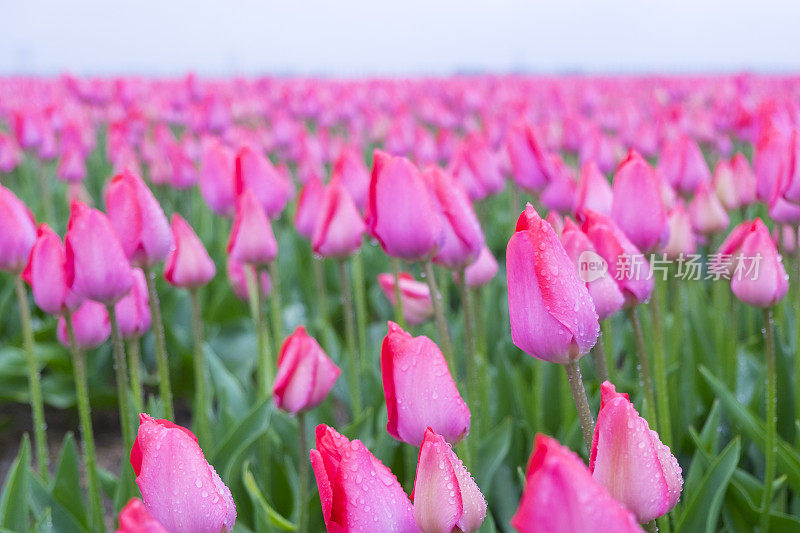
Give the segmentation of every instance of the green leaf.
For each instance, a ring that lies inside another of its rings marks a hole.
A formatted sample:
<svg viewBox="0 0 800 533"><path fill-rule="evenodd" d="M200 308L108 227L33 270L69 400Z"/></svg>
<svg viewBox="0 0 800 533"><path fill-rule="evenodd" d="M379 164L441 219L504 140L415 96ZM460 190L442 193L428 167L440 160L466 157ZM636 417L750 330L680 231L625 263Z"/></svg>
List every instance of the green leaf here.
<svg viewBox="0 0 800 533"><path fill-rule="evenodd" d="M50 508L46 508L44 512L36 521L33 531L35 533L49 533L55 531L54 528Z"/></svg>
<svg viewBox="0 0 800 533"><path fill-rule="evenodd" d="M42 516L49 510L51 517L54 531L76 533L85 533L89 530L76 519L71 510L66 509L63 505L53 498L47 486L36 476L31 476L31 504L34 513L37 517Z"/></svg>
<svg viewBox="0 0 800 533"><path fill-rule="evenodd" d="M254 405L248 413L229 433L222 437L219 445L213 454L211 463L214 464L225 480L229 480L233 474L232 469L241 455L258 437L264 433L269 425L270 417L273 410L272 397L266 397Z"/></svg>
<svg viewBox="0 0 800 533"><path fill-rule="evenodd" d="M710 533L716 531L722 502L730 479L739 461L741 444L738 436L713 461L691 496L677 523L676 533L687 532L691 533L704 531Z"/></svg>
<svg viewBox="0 0 800 533"><path fill-rule="evenodd" d="M497 469L507 456L511 442L512 428L510 418L506 418L486 435L483 439L478 448L478 457L486 459L477 463L474 468L474 473L477 484L485 490L489 490L492 480Z"/></svg>
<svg viewBox="0 0 800 533"><path fill-rule="evenodd" d="M738 402L733 394L706 368L701 366L699 371L708 384L723 404L733 420L746 436L756 444L759 449L763 451L765 446L765 428L764 423ZM800 454L789 444L778 436L777 443L777 461L778 471L786 474L789 483L795 491L800 491Z"/></svg>
<svg viewBox="0 0 800 533"><path fill-rule="evenodd" d="M52 497L64 506L74 517L81 524L88 527L86 508L80 490L76 490L80 478L78 453L73 434L69 432L64 438L51 491Z"/></svg>
<svg viewBox="0 0 800 533"><path fill-rule="evenodd" d="M258 486L254 477L249 468L247 461L243 466L242 477L243 483L252 501L258 512L267 517L271 524L285 531L296 531L297 525L289 521L272 508L266 500Z"/></svg>
<svg viewBox="0 0 800 533"><path fill-rule="evenodd" d="M0 526L16 531L27 531L29 526L29 507L30 459L30 444L29 437L25 433L20 446L20 450L6 477L0 497Z"/></svg>

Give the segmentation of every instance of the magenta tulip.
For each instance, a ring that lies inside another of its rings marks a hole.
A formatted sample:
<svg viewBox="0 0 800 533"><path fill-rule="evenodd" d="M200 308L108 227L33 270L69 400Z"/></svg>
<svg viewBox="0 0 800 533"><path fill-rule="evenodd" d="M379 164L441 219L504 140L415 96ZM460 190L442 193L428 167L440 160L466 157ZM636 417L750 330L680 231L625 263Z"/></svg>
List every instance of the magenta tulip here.
<svg viewBox="0 0 800 533"><path fill-rule="evenodd" d="M340 369L330 360L316 340L307 334L306 329L300 326L283 342L278 359L278 369L273 388L273 395L276 406L292 414L315 407L324 400L340 375Z"/></svg>
<svg viewBox="0 0 800 533"><path fill-rule="evenodd" d="M297 207L295 214L294 224L299 234L310 241L313 238L319 216L320 210L325 192L325 186L319 178L315 177L310 177L303 187L298 198Z"/></svg>
<svg viewBox="0 0 800 533"><path fill-rule="evenodd" d="M84 155L78 148L69 148L63 152L56 169L56 176L63 181L70 183L78 183L84 180L87 174Z"/></svg>
<svg viewBox="0 0 800 533"><path fill-rule="evenodd" d="M470 533L478 530L486 516L487 504L478 486L462 462L442 436L427 428L420 448L413 493L414 503L414 515L417 524L424 533Z"/></svg>
<svg viewBox="0 0 800 533"><path fill-rule="evenodd" d="M426 428L430 427L452 444L456 444L468 434L470 425L470 411L458 391L449 370L442 352L432 340L425 336L413 337L393 322L389 322L387 334L382 343L381 356L381 370L388 417L387 430L395 439L417 446L422 442Z"/></svg>
<svg viewBox="0 0 800 533"><path fill-rule="evenodd" d="M155 518L153 518L149 513L140 499L136 498L132 498L119 513L119 527L115 533L169 533Z"/></svg>
<svg viewBox="0 0 800 533"><path fill-rule="evenodd" d="M598 317L585 283L580 280L573 264L550 224L540 218L532 205L528 204L518 220L516 230L509 241L507 248L508 303L512 337L514 344L529 355L544 360L564 364L577 359L590 350L595 343L599 334Z"/></svg>
<svg viewBox="0 0 800 533"><path fill-rule="evenodd" d="M443 230L433 199L416 167L407 159L375 150L366 213L368 232L379 241L387 255L411 261L428 259L435 254L443 238Z"/></svg>
<svg viewBox="0 0 800 533"><path fill-rule="evenodd" d="M238 197L247 189L250 189L263 208L267 216L273 219L279 217L292 193L292 186L290 181L276 169L267 157L251 146L246 145L239 149L236 155L235 164L235 189Z"/></svg>
<svg viewBox="0 0 800 533"><path fill-rule="evenodd" d="M616 392L614 385L607 381L601 386L601 404L596 425L589 467L594 478L605 486L613 497L634 513L640 523L646 523L667 513L677 504L682 488L681 468L668 447L662 443L657 433L650 428L647 421L640 416L626 394Z"/></svg>
<svg viewBox="0 0 800 533"><path fill-rule="evenodd" d="M64 246L57 234L44 223L38 227L38 236L31 252L28 263L22 274L23 279L30 284L35 302L39 308L50 314L59 315L76 308L83 300L71 290L68 284L66 269L66 255Z"/></svg>
<svg viewBox="0 0 800 533"><path fill-rule="evenodd" d="M115 308L119 325L120 332L124 338L130 338L139 337L145 333L150 327L151 323L151 316L149 304L149 299L145 276L142 270L134 267L133 272L134 282L131 291L124 297L115 304Z"/></svg>
<svg viewBox="0 0 800 533"><path fill-rule="evenodd" d="M175 245L166 258L164 276L165 280L173 286L185 288L195 288L207 284L214 276L216 272L216 267L202 243L188 222L177 213L173 213L171 223L171 228Z"/></svg>
<svg viewBox="0 0 800 533"><path fill-rule="evenodd" d="M594 161L590 159L582 168L575 195L573 211L578 212L587 209L609 216L611 212L613 197L612 188L608 181Z"/></svg>
<svg viewBox="0 0 800 533"><path fill-rule="evenodd" d="M227 260L226 267L229 282L236 296L242 300L249 301L249 290L247 284L246 272L245 269L255 269L253 265L241 263L230 255ZM262 294L264 298L268 297L271 291L271 281L266 270L260 270L258 278Z"/></svg>
<svg viewBox="0 0 800 533"><path fill-rule="evenodd" d="M739 196L733 170L730 162L724 159L718 161L714 171L712 181L712 187L717 198L726 210L731 210L739 207Z"/></svg>
<svg viewBox="0 0 800 533"><path fill-rule="evenodd" d="M430 319L433 315L434 311L428 284L415 280L411 274L406 272L398 273L400 294L402 304L404 320L410 325L418 325ZM395 282L395 276L390 273L383 273L378 275L377 279L384 294L391 304L396 305Z"/></svg>
<svg viewBox="0 0 800 533"><path fill-rule="evenodd" d="M240 262L255 265L266 265L277 258L278 245L266 213L253 192L247 189L239 196L237 209L227 249L229 255Z"/></svg>
<svg viewBox="0 0 800 533"><path fill-rule="evenodd" d="M506 142L506 148L512 168L512 177L516 184L527 191L536 192L541 190L548 184L549 176L546 165L545 155L529 123L520 122L511 127Z"/></svg>
<svg viewBox="0 0 800 533"><path fill-rule="evenodd" d="M711 178L711 174L702 152L696 142L686 135L682 135L665 146L658 166L660 171L674 189L685 195L691 195L699 185L703 183L708 184Z"/></svg>
<svg viewBox="0 0 800 533"><path fill-rule="evenodd" d="M145 507L150 514L169 531L176 533L226 533L232 531L236 517L236 510L230 491L213 468L206 460L196 438L190 431L167 420L156 420L143 413L139 416L140 424L137 436L130 454L130 459Z"/></svg>
<svg viewBox="0 0 800 533"><path fill-rule="evenodd" d="M621 533L642 531L632 513L613 498L606 488L592 477L590 472L578 456L551 437L539 434L535 438L534 450L529 460L526 476L526 483L519 507L511 522L512 526L521 533L539 533L610 532Z"/></svg>
<svg viewBox="0 0 800 533"><path fill-rule="evenodd" d="M740 207L749 205L755 201L756 197L756 176L747 159L742 153L736 153L731 160L731 167L736 191L738 195L738 203Z"/></svg>
<svg viewBox="0 0 800 533"><path fill-rule="evenodd" d="M71 315L77 347L81 349L92 349L104 343L109 337L111 332L108 311L105 305L86 299ZM71 346L65 319L63 315L58 318L57 336L60 343L67 348Z"/></svg>
<svg viewBox="0 0 800 533"><path fill-rule="evenodd" d="M660 250L666 255L668 259L674 260L679 258L682 253L684 257L693 254L696 249L696 239L689 212L685 207L682 202L678 202L668 213L668 223L670 230L668 243Z"/></svg>
<svg viewBox="0 0 800 533"><path fill-rule="evenodd" d="M751 306L761 308L771 307L784 298L788 290L788 278L780 256L766 226L759 218L751 222L740 225L723 244L719 253L730 253L734 258L735 266L731 276L731 290L743 302Z"/></svg>
<svg viewBox="0 0 800 533"><path fill-rule="evenodd" d="M235 156L232 150L216 139L207 139L203 141L200 161L199 184L200 191L205 202L213 212L221 216L230 217L235 213Z"/></svg>
<svg viewBox="0 0 800 533"><path fill-rule="evenodd" d="M399 533L421 533L415 522L412 503L391 471L365 447L359 439L351 441L328 426L320 424L316 429L316 449L310 450L310 458L319 491L324 522L329 533L354 533L362 531L391 531Z"/></svg>
<svg viewBox="0 0 800 533"><path fill-rule="evenodd" d="M710 235L721 231L727 228L730 222L729 217L720 201L711 189L707 183L704 182L699 185L689 206L689 211L693 228L699 233L705 235Z"/></svg>
<svg viewBox="0 0 800 533"><path fill-rule="evenodd" d="M466 285L469 287L479 287L487 284L496 276L498 269L498 264L491 251L488 247L484 245L477 259L470 265L464 271Z"/></svg>
<svg viewBox="0 0 800 533"><path fill-rule="evenodd" d="M313 251L317 254L324 257L344 257L354 254L361 247L366 226L357 207L350 194L339 179L334 177L324 190L312 240Z"/></svg>
<svg viewBox="0 0 800 533"><path fill-rule="evenodd" d="M11 272L17 274L24 269L28 261L31 250L37 238L36 224L33 215L27 207L12 191L0 185L0 270Z"/></svg>
<svg viewBox="0 0 800 533"><path fill-rule="evenodd" d="M65 239L67 283L79 295L94 301L109 305L115 303L129 292L133 284L133 276L131 266L123 248L111 224L104 214L81 203L74 201L71 206L71 212Z"/></svg>
<svg viewBox="0 0 800 533"><path fill-rule="evenodd" d="M150 267L164 260L173 244L172 235L167 219L161 207L153 194L141 178L128 170L112 178L105 192L105 199L108 217L118 236L126 255L134 265Z"/></svg>
<svg viewBox="0 0 800 533"><path fill-rule="evenodd" d="M351 145L344 145L332 167L331 179L338 177L350 194L359 210L363 210L366 205L370 181L370 172L359 149Z"/></svg>

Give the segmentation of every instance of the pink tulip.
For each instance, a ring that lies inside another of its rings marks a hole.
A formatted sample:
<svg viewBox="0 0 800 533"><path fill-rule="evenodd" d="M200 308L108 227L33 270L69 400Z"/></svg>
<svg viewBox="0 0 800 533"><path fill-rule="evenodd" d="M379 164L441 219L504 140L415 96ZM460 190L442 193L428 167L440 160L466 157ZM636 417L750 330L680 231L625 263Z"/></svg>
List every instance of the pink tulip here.
<svg viewBox="0 0 800 533"><path fill-rule="evenodd" d="M247 144L238 150L235 161L235 189L238 197L248 188L252 191L268 217L273 219L279 217L292 193L292 186L290 181L276 169L266 156Z"/></svg>
<svg viewBox="0 0 800 533"><path fill-rule="evenodd" d="M755 201L756 195L756 177L745 156L740 153L736 153L731 160L731 167L736 191L738 195L738 203L740 207L749 205Z"/></svg>
<svg viewBox="0 0 800 533"><path fill-rule="evenodd" d="M94 301L106 304L113 304L129 292L133 284L133 276L131 266L123 248L111 224L104 214L79 202L73 201L65 241L67 283L79 295Z"/></svg>
<svg viewBox="0 0 800 533"><path fill-rule="evenodd" d="M716 196L726 210L731 210L739 207L739 195L736 189L737 185L734 178L734 173L729 161L722 159L718 161L714 171L712 181L712 186Z"/></svg>
<svg viewBox="0 0 800 533"><path fill-rule="evenodd" d="M175 287L194 288L207 284L214 276L216 272L216 267L202 243L188 222L177 213L173 213L171 221L171 227L175 245L166 258L164 276L166 281Z"/></svg>
<svg viewBox="0 0 800 533"><path fill-rule="evenodd" d="M176 533L225 533L232 530L236 519L236 510L230 491L213 468L206 460L196 438L189 430L166 420L156 420L143 413L139 415L140 424L137 436L130 454L130 459L145 507L150 514L169 531Z"/></svg>
<svg viewBox="0 0 800 533"><path fill-rule="evenodd" d="M356 146L350 145L345 145L342 148L336 160L333 165L331 176L333 178L338 176L344 186L348 191L359 210L363 210L366 205L370 181L370 172L366 165L360 150Z"/></svg>
<svg viewBox="0 0 800 533"><path fill-rule="evenodd" d="M611 214L613 195L611 186L594 161L590 160L582 168L576 191L573 211L578 212L587 209L600 213L607 216Z"/></svg>
<svg viewBox="0 0 800 533"><path fill-rule="evenodd" d="M37 112L30 109L14 113L14 132L17 141L23 150L34 150L39 147L42 142L43 135L41 117Z"/></svg>
<svg viewBox="0 0 800 533"><path fill-rule="evenodd" d="M407 159L375 150L366 213L368 232L379 241L385 252L391 256L411 261L423 260L432 257L436 252L443 238L443 230L433 199L416 167Z"/></svg>
<svg viewBox="0 0 800 533"><path fill-rule="evenodd" d="M315 253L325 257L346 257L355 253L361 247L366 226L356 205L349 193L340 180L334 177L324 191L312 240L313 249Z"/></svg>
<svg viewBox="0 0 800 533"><path fill-rule="evenodd" d="M273 394L276 406L292 414L315 407L323 401L335 383L341 371L328 357L315 339L307 334L306 329L301 326L283 342L278 359L278 369L273 388Z"/></svg>
<svg viewBox="0 0 800 533"><path fill-rule="evenodd" d="M785 296L788 289L788 278L780 256L766 226L758 217L752 222L743 224L737 236L732 232L733 241L724 243L719 253L730 253L734 256L735 267L731 277L731 290L743 302L754 307L764 308L773 306Z"/></svg>
<svg viewBox="0 0 800 533"><path fill-rule="evenodd" d="M309 240L312 240L319 216L320 210L325 192L325 186L319 178L311 176L305 184L302 189L299 196L294 221L295 226L299 234Z"/></svg>
<svg viewBox="0 0 800 533"><path fill-rule="evenodd" d="M426 336L413 337L393 322L389 322L387 334L382 343L381 356L381 367L388 418L387 431L396 439L417 446L422 442L426 428L430 427L452 444L456 444L468 434L470 425L470 411L457 389L442 353L436 344Z"/></svg>
<svg viewBox="0 0 800 533"><path fill-rule="evenodd" d="M168 533L168 531L151 516L140 499L136 498L132 498L119 513L119 527L115 533Z"/></svg>
<svg viewBox="0 0 800 533"><path fill-rule="evenodd" d="M84 180L87 174L84 155L78 148L70 148L63 152L56 169L56 176L60 179L69 183L78 183Z"/></svg>
<svg viewBox="0 0 800 533"><path fill-rule="evenodd" d="M614 385L605 380L601 388L601 404L595 428L589 468L592 472L593 478L603 484L614 498L635 514L639 523L646 523L667 513L677 504L682 488L681 468L669 448L661 442L657 433L650 429L647 421L639 415L627 394L616 392Z"/></svg>
<svg viewBox="0 0 800 533"><path fill-rule="evenodd" d="M151 316L149 304L149 297L144 272L139 268L134 268L133 271L134 282L131 291L124 297L115 304L115 308L121 334L125 338L139 337L145 333L150 327L151 323Z"/></svg>
<svg viewBox="0 0 800 533"><path fill-rule="evenodd" d="M576 184L571 170L564 162L559 154L551 154L548 159L548 163L550 171L550 179L548 184L541 193L540 198L541 202L548 210L560 213L567 213L572 210L574 203Z"/></svg>
<svg viewBox="0 0 800 533"><path fill-rule="evenodd" d="M105 305L86 299L72 314L72 320L77 348L86 350L97 347L107 340L111 331L108 312ZM60 343L66 347L70 347L70 341L64 316L60 316L58 321L57 336Z"/></svg>
<svg viewBox="0 0 800 533"><path fill-rule="evenodd" d="M726 229L730 222L729 217L720 201L710 188L707 183L701 183L695 192L695 196L688 207L693 228L699 233L704 235L708 235L716 233Z"/></svg>
<svg viewBox="0 0 800 533"><path fill-rule="evenodd" d="M249 300L249 291L246 278L245 269L255 269L253 265L243 264L229 255L226 266L229 282L236 296L243 300ZM268 297L271 291L271 281L266 270L260 270L258 277L259 285L264 298Z"/></svg>
<svg viewBox="0 0 800 533"><path fill-rule="evenodd" d="M599 257L596 253L595 249L588 237L584 234L575 222L567 217L561 237L561 243L575 267L581 280L585 282L599 319L604 320L611 316L621 309L625 302L625 298L610 274L590 269L599 265Z"/></svg>
<svg viewBox="0 0 800 533"><path fill-rule="evenodd" d="M780 251L786 254L790 254L794 253L798 244L798 235L796 229L789 225L777 225L773 228L772 235L773 241Z"/></svg>
<svg viewBox="0 0 800 533"><path fill-rule="evenodd" d="M549 181L549 176L547 171L544 153L530 125L520 121L509 130L506 142L506 148L512 168L512 177L518 186L528 191L535 192L542 190Z"/></svg>
<svg viewBox="0 0 800 533"><path fill-rule="evenodd" d="M17 274L23 270L28 262L29 256L37 237L36 225L33 215L24 203L10 190L0 185L0 270Z"/></svg>
<svg viewBox="0 0 800 533"><path fill-rule="evenodd" d="M62 315L65 311L74 309L80 304L81 300L70 288L67 281L65 249L58 235L43 223L37 229L38 237L31 251L29 260L22 274L23 279L31 285L34 300L38 307L49 314Z"/></svg>
<svg viewBox="0 0 800 533"><path fill-rule="evenodd" d="M578 277L574 266L550 224L540 218L532 205L528 204L518 220L516 230L509 241L507 248L508 299L512 338L515 345L528 354L539 359L564 364L577 359L589 351L596 341L599 333L598 317L586 286Z"/></svg>
<svg viewBox="0 0 800 533"><path fill-rule="evenodd" d="M786 145L786 152L783 159L780 176L777 181L773 195L769 203L770 208L769 213L771 218L777 222L794 225L800 224L800 185L800 130L794 130L791 135Z"/></svg>
<svg viewBox="0 0 800 533"><path fill-rule="evenodd" d="M703 154L696 142L686 135L682 135L671 143L667 144L659 161L659 169L670 184L679 192L686 195L692 194L701 183L709 183L711 175Z"/></svg>
<svg viewBox="0 0 800 533"><path fill-rule="evenodd" d="M430 166L423 171L423 176L431 192L440 213L444 238L439 248L434 256L433 261L450 269L456 270L461 269L474 262L486 242L475 212L467 194L460 184L453 179L447 172L438 167Z"/></svg>
<svg viewBox="0 0 800 533"><path fill-rule="evenodd" d="M148 267L152 266L164 260L173 244L169 223L161 207L153 194L141 178L128 170L112 178L105 192L105 201L109 219L117 234L127 256L133 264Z"/></svg>
<svg viewBox="0 0 800 533"><path fill-rule="evenodd" d="M227 249L229 255L242 263L257 265L266 265L277 258L278 245L266 213L253 192L247 189L239 196L237 209Z"/></svg>
<svg viewBox="0 0 800 533"><path fill-rule="evenodd" d="M648 252L656 249L668 239L668 228L665 211L661 196L661 186L657 177L650 165L635 151L631 150L625 160L620 165L615 174L613 182L613 197L611 217L619 227L640 250Z"/></svg>
<svg viewBox="0 0 800 533"><path fill-rule="evenodd" d="M696 249L696 239L689 212L685 207L681 201L671 209L668 214L668 223L670 230L668 243L660 250L671 260L678 259L681 255L686 256L693 254Z"/></svg>
<svg viewBox="0 0 800 533"><path fill-rule="evenodd" d="M13 137L2 132L0 132L0 172L5 173L11 173L17 166L22 161L23 155L20 148Z"/></svg>
<svg viewBox="0 0 800 533"><path fill-rule="evenodd" d="M414 503L414 515L417 524L424 533L452 533L457 532L470 533L478 530L486 516L487 504L476 482L442 436L427 428L420 448L413 493Z"/></svg>
<svg viewBox="0 0 800 533"><path fill-rule="evenodd" d="M402 304L404 320L410 325L418 325L430 319L434 313L429 287L426 283L415 280L411 274L406 272L402 272L398 274L400 289L400 296ZM381 273L377 278L383 293L392 305L396 305L395 290L395 276L390 273Z"/></svg>
<svg viewBox="0 0 800 533"><path fill-rule="evenodd" d="M579 219L582 223L582 230L589 238L598 254L605 260L608 266L608 272L616 282L626 299L626 305L631 306L648 301L653 289L654 281L648 261L640 251L611 219L590 211L586 211L579 214Z"/></svg>
<svg viewBox="0 0 800 533"><path fill-rule="evenodd" d="M788 143L783 134L769 123L762 131L755 146L753 161L753 168L756 179L756 197L763 202L768 202L773 198L780 183L781 176L785 168L785 160L789 152L787 148Z"/></svg>
<svg viewBox="0 0 800 533"><path fill-rule="evenodd" d="M235 156L232 150L227 147L218 140L211 138L203 141L200 163L199 182L199 188L205 202L213 212L221 216L230 217L235 213Z"/></svg>
<svg viewBox="0 0 800 533"><path fill-rule="evenodd" d="M584 464L578 456L551 437L539 434L535 438L534 450L529 460L526 476L526 483L519 507L510 524L521 533L539 533L610 532L621 533L642 531L632 513L615 500L605 487L593 478Z"/></svg>
<svg viewBox="0 0 800 533"><path fill-rule="evenodd" d="M477 259L465 269L464 273L466 285L473 288L483 286L489 283L495 276L498 270L498 264L491 251L485 244ZM454 273L454 278L458 279L457 273Z"/></svg>
<svg viewBox="0 0 800 533"><path fill-rule="evenodd" d="M353 533L361 531L392 531L400 533L421 533L414 520L414 512L411 502L392 472L364 446L360 439L351 441L328 426L322 424L316 427L316 449L310 450L310 458L319 491L324 522L329 533Z"/></svg>

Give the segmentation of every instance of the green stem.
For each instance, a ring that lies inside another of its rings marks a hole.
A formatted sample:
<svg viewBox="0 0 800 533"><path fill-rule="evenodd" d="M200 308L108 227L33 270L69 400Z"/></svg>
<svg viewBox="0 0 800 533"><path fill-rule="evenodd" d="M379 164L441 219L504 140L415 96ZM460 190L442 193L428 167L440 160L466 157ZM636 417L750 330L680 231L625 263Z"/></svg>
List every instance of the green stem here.
<svg viewBox="0 0 800 533"><path fill-rule="evenodd" d="M26 356L30 402L32 413L35 444L38 468L43 480L47 481L49 477L49 459L43 398L42 394L39 364L35 352L35 342L31 322L30 309L24 283L21 277L15 276L15 284L18 307L23 333L23 340Z"/></svg>
<svg viewBox="0 0 800 533"><path fill-rule="evenodd" d="M478 363L476 357L475 345L473 336L474 322L472 315L472 304L470 296L470 292L465 280L464 269L460 269L458 279L459 279L458 286L460 292L461 304L464 322L464 340L467 375L467 387L469 404L475 409L478 415L479 423L473 427L477 428L476 435L471 435L473 443L477 443L482 433L480 425L482 420L487 419L485 407L482 402L479 390L480 390L478 379Z"/></svg>
<svg viewBox="0 0 800 533"><path fill-rule="evenodd" d="M577 410L586 447L587 454L591 454L594 431L594 419L588 404L588 401L582 379L579 364L579 360L574 360L564 365L568 377L571 390L576 409Z"/></svg>
<svg viewBox="0 0 800 533"><path fill-rule="evenodd" d="M148 292L152 321L152 327L154 335L154 341L160 394L163 406L165 419L174 420L174 414L169 370L163 322L158 294L156 289L154 273L150 267L143 266Z"/></svg>
<svg viewBox="0 0 800 533"><path fill-rule="evenodd" d="M660 437L663 443L668 446L672 446L672 433L670 411L664 344L663 327L660 311L660 283L656 280L656 286L653 290L651 300L648 305L650 309L653 323L654 369L656 384L656 395Z"/></svg>
<svg viewBox="0 0 800 533"><path fill-rule="evenodd" d="M656 523L655 519L643 525L643 528L646 532L651 533L657 533L658 531L658 527Z"/></svg>
<svg viewBox="0 0 800 533"><path fill-rule="evenodd" d="M73 372L75 384L83 454L86 473L90 516L89 531L103 531L103 511L97 467L96 456L88 391L85 356L82 350L78 348L71 315L68 311L64 316L68 334L73 365Z"/></svg>
<svg viewBox="0 0 800 533"><path fill-rule="evenodd" d="M601 384L609 379L608 370L608 365L603 343L602 334L594 346L591 351L597 379Z"/></svg>
<svg viewBox="0 0 800 533"><path fill-rule="evenodd" d="M608 376L608 380L614 383L615 379L616 365L615 348L614 343L612 323L610 317L600 323L601 329L601 338L597 341L603 343L603 351L606 356L606 369Z"/></svg>
<svg viewBox="0 0 800 533"><path fill-rule="evenodd" d="M650 423L650 427L658 427L657 422L655 406L655 398L651 375L641 325L635 308L629 308L627 313L633 329L634 338L636 346L636 352L639 364L639 371L645 398L645 409L642 409L644 416Z"/></svg>
<svg viewBox="0 0 800 533"><path fill-rule="evenodd" d="M794 396L795 404L795 420L800 420L800 246L795 247L794 260L795 275L794 282L794 299L793 306L795 321L795 344L794 367L794 382L795 392ZM797 439L800 441L800 434Z"/></svg>
<svg viewBox="0 0 800 533"><path fill-rule="evenodd" d="M312 256L312 261L314 273L315 283L317 294L317 300L315 303L318 313L318 317L323 331L327 331L329 324L327 301L327 290L326 286L323 260Z"/></svg>
<svg viewBox="0 0 800 533"><path fill-rule="evenodd" d="M257 374L256 379L259 398L265 398L271 393L272 373L272 354L269 338L269 331L265 323L264 318L261 289L256 269L250 265L244 265L251 314L256 332L257 344Z"/></svg>
<svg viewBox="0 0 800 533"><path fill-rule="evenodd" d="M201 307L197 289L192 287L189 291L192 318L194 342L194 374L195 384L194 427L201 448L210 450L211 438L209 416L209 405L206 381L206 369L203 344L203 327Z"/></svg>
<svg viewBox="0 0 800 533"><path fill-rule="evenodd" d="M45 219L49 225L54 226L56 219L51 185L48 181L47 169L47 165L37 157L33 155L33 157L36 162L36 170L40 184L40 188L45 210Z"/></svg>
<svg viewBox="0 0 800 533"><path fill-rule="evenodd" d="M362 369L367 366L367 326L368 318L367 314L366 295L363 266L363 261L362 254L359 250L352 258L351 263L353 279L354 293L356 311L358 343Z"/></svg>
<svg viewBox="0 0 800 533"><path fill-rule="evenodd" d="M130 337L126 342L128 363L130 376L131 387L133 395L134 406L137 412L144 412L144 396L141 381L140 358L140 341L139 337Z"/></svg>
<svg viewBox="0 0 800 533"><path fill-rule="evenodd" d="M545 372L546 370L544 362L536 360L533 363L532 374L533 372L532 381L534 384L533 397L534 401L533 412L533 426L535 432L545 432L545 426L544 407L546 404L546 394L545 390L546 378Z"/></svg>
<svg viewBox="0 0 800 533"><path fill-rule="evenodd" d="M426 280L430 289L432 303L434 310L434 316L439 338L439 344L450 368L454 369L452 344L443 308L441 295L437 286L432 261L426 260L423 265Z"/></svg>
<svg viewBox="0 0 800 533"><path fill-rule="evenodd" d="M776 413L777 405L775 354L772 312L771 308L763 309L766 369L766 407L765 464L764 485L762 499L762 511L760 523L760 531L765 533L769 530L770 508L772 497L772 488L775 471L776 441Z"/></svg>
<svg viewBox="0 0 800 533"><path fill-rule="evenodd" d="M308 469L309 463L309 452L307 444L306 429L306 416L305 412L301 411L297 414L298 428L299 458L298 472L299 480L298 511L299 509L298 528L297 532L304 533L307 531L308 514L308 479L309 473Z"/></svg>
<svg viewBox="0 0 800 533"><path fill-rule="evenodd" d="M131 449L133 443L131 425L131 419L129 405L129 396L128 373L123 343L119 328L115 307L113 304L107 306L109 315L109 319L111 326L112 348L117 385L120 419L122 431L123 443L126 451Z"/></svg>
<svg viewBox="0 0 800 533"><path fill-rule="evenodd" d="M271 311L271 319L273 331L272 335L274 344L273 349L273 353L277 353L283 339L283 329L281 305L280 282L280 278L277 259L269 263L268 268L271 281L270 303Z"/></svg>
<svg viewBox="0 0 800 533"><path fill-rule="evenodd" d="M476 335L476 349L478 356L478 374L480 381L480 400L479 404L482 408L481 414L482 418L479 423L483 435L488 428L489 420L491 420L491 412L489 396L490 382L490 370L488 360L488 354L482 301L484 296L480 287L470 288L472 296L473 307L474 313L473 313Z"/></svg>
<svg viewBox="0 0 800 533"><path fill-rule="evenodd" d="M341 296L343 301L345 324L345 334L348 356L348 375L349 387L351 395L351 406L354 420L361 410L361 405L359 375L360 360L356 345L355 320L350 283L345 259L341 258L337 262L339 271Z"/></svg>
<svg viewBox="0 0 800 533"><path fill-rule="evenodd" d="M394 320L404 331L407 327L403 311L403 305L400 286L400 266L399 259L392 257L390 259L394 281L394 294L395 298L394 307Z"/></svg>

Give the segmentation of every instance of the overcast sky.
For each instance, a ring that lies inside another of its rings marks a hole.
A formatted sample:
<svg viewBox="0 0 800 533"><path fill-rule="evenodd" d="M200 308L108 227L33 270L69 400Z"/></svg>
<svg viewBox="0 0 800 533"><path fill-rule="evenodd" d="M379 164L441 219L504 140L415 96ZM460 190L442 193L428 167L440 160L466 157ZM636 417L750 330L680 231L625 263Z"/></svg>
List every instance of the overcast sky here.
<svg viewBox="0 0 800 533"><path fill-rule="evenodd" d="M336 0L230 1L174 0L105 1L93 0L0 0L0 74L48 73L105 74L130 73L169 75L193 70L203 75L257 74L321 74L347 76L381 74L443 74L468 71L593 72L680 72L752 70L800 72L800 3L796 0L554 0L550 1L498 0Z"/></svg>

